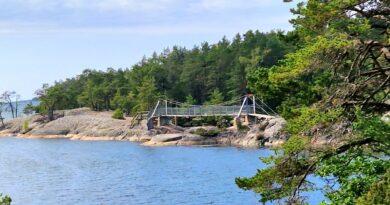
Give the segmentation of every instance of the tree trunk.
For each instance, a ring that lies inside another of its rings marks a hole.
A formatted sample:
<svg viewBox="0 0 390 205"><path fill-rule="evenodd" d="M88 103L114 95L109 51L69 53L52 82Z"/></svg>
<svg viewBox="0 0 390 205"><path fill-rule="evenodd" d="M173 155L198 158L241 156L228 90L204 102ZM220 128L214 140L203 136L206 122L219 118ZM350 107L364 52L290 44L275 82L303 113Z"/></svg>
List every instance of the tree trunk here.
<svg viewBox="0 0 390 205"><path fill-rule="evenodd" d="M48 111L48 119L49 121L53 121L54 119L54 109L53 108L49 108Z"/></svg>
<svg viewBox="0 0 390 205"><path fill-rule="evenodd" d="M16 98L15 103L15 116L17 119L18 115L18 101Z"/></svg>
<svg viewBox="0 0 390 205"><path fill-rule="evenodd" d="M0 119L2 126L2 128L5 128L5 126L2 115L0 112Z"/></svg>
<svg viewBox="0 0 390 205"><path fill-rule="evenodd" d="M12 117L15 118L14 108L12 102L10 98L8 100L9 108L11 109Z"/></svg>

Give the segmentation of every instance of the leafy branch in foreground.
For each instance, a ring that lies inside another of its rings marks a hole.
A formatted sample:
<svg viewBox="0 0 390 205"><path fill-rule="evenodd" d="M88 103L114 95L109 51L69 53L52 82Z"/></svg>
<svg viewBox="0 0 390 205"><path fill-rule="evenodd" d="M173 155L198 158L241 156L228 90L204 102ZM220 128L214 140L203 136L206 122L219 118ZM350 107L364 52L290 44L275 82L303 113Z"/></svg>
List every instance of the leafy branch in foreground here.
<svg viewBox="0 0 390 205"><path fill-rule="evenodd" d="M390 163L386 157L390 148L389 138L390 126L376 117L364 118L359 118L354 124L356 134L343 144L334 147L328 146L316 147L312 145L307 137L299 136L292 136L282 147L283 152L277 155L261 159L271 166L259 171L254 177L248 178L237 178L236 182L239 187L248 190L253 190L261 195L261 201L264 202L278 200L285 200L286 203L291 204L301 203L302 199L299 194L306 191L312 191L316 189L313 183L307 179L307 175L314 174L323 177L330 177L339 185L336 190L332 188L334 184L329 183L327 187L323 190L327 198L331 200L332 204L355 204L358 197L363 197L360 201L364 202L364 194L368 192L373 184L389 183L382 180L388 180L385 175L389 171ZM387 200L389 200L387 192Z"/></svg>
<svg viewBox="0 0 390 205"><path fill-rule="evenodd" d="M278 110L289 121L286 129L292 136L276 155L262 160L268 164L267 168L259 170L254 177L236 179L237 185L246 190L252 190L261 195L261 202L274 201L281 201L287 204L301 204L306 202L300 193L318 189L313 182L309 181L308 176L313 175L323 177L328 183L322 190L332 204L369 204L373 202L380 204L389 204L389 180L390 164L388 160L390 147L390 124L381 120L381 116L390 111L390 51L390 2L386 0L310 0L305 3L300 3L292 12L298 17L291 20L300 39L304 39L301 48L295 52L287 55L285 60L268 70L261 68L251 70L249 81L249 87L259 94L263 93L265 100L275 100L272 96L267 95L265 91L271 91L279 96Z"/></svg>
<svg viewBox="0 0 390 205"><path fill-rule="evenodd" d="M10 205L12 201L10 197L7 195L4 196L4 198L2 193L0 193L0 205Z"/></svg>

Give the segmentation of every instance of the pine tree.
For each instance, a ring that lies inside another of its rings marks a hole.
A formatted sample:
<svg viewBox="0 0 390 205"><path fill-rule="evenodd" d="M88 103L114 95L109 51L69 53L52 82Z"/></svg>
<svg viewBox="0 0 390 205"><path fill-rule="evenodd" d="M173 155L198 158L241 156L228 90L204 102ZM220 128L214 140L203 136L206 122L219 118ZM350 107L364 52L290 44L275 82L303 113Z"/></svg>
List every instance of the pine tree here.
<svg viewBox="0 0 390 205"><path fill-rule="evenodd" d="M210 100L205 103L207 105L215 105L223 103L224 101L223 93L220 92L219 89L214 89L214 90L211 94L209 99Z"/></svg>

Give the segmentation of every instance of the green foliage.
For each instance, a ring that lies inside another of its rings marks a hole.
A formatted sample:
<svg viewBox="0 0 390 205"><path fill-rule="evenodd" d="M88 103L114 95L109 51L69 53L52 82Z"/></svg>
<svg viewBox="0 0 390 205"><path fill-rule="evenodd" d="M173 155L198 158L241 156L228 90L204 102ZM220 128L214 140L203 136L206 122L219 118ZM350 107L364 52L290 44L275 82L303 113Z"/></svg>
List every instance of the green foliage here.
<svg viewBox="0 0 390 205"><path fill-rule="evenodd" d="M305 132L312 128L316 125L324 125L334 123L339 120L340 117L342 113L342 109L336 109L325 112L314 106L310 107L306 107L304 106L300 108L295 110L294 109L294 113L295 117L290 119L288 125L287 123L286 129L289 133L294 134L298 134L302 132Z"/></svg>
<svg viewBox="0 0 390 205"><path fill-rule="evenodd" d="M249 129L249 127L242 124L241 120L238 118L234 118L233 120L234 124L233 122L234 126L238 129L236 130L243 133L248 131Z"/></svg>
<svg viewBox="0 0 390 205"><path fill-rule="evenodd" d="M122 95L120 91L121 90L118 90L115 95L112 101L112 108L115 109L120 109L125 111L127 115L129 115L135 103L134 94L131 92L126 95Z"/></svg>
<svg viewBox="0 0 390 205"><path fill-rule="evenodd" d="M59 109L65 105L67 98L66 100L66 95L64 95L64 89L62 84L57 83L53 86L49 86L48 84L44 84L41 89L36 91L36 95L39 96L39 100L40 102L38 111L42 114L47 114L48 118L49 121L54 120L54 110Z"/></svg>
<svg viewBox="0 0 390 205"><path fill-rule="evenodd" d="M356 204L359 205L363 205L384 204L390 204L390 192L389 194L390 186L390 170L388 170L377 182L372 184L368 189L368 192L365 193L360 197L356 200Z"/></svg>
<svg viewBox="0 0 390 205"><path fill-rule="evenodd" d="M220 104L224 102L224 98L222 93L220 92L218 88L214 90L211 95L209 101L208 101L204 104L209 105L216 105Z"/></svg>
<svg viewBox="0 0 390 205"><path fill-rule="evenodd" d="M329 196L339 200L343 197L347 198L350 204L390 204L390 163L387 158L390 147L390 141L389 137L390 131L390 124L385 122L374 116L365 116L362 111L358 110L356 115L357 119L354 125L354 129L359 133L359 137L365 139L372 139L378 145L370 149L359 149L354 151L350 151L347 155L336 158L338 160L349 160L346 167L345 165L342 170L337 170L336 174L340 175L341 186L346 187L339 191L331 192ZM329 166L330 168L338 168L340 167Z"/></svg>
<svg viewBox="0 0 390 205"><path fill-rule="evenodd" d="M113 119L124 119L124 118L123 114L124 115L123 111L119 108L115 110L112 116Z"/></svg>
<svg viewBox="0 0 390 205"><path fill-rule="evenodd" d="M190 119L190 122L186 125L191 126L195 126L193 127L205 125L206 123L205 119L202 117L197 117Z"/></svg>
<svg viewBox="0 0 390 205"><path fill-rule="evenodd" d="M361 137L365 139L370 138L377 142L379 142L384 146L378 147L376 147L381 149L381 151L388 151L387 147L388 148L390 148L390 124L388 121L387 123L383 121L377 116L372 116L365 114L359 109L356 113L356 120L353 125L355 130L358 132Z"/></svg>
<svg viewBox="0 0 390 205"><path fill-rule="evenodd" d="M333 39L333 37L330 39L324 38L313 40L314 44L300 49L294 52L287 54L285 59L270 68L251 66L247 74L248 86L256 95L262 99L273 108L280 107L278 109L283 116L288 118L292 116L291 110L303 105L309 106L311 104L321 99L325 93L325 89L330 83L331 76L328 70L324 69L325 65L317 66L314 64L318 64L318 58L322 58L324 54L318 55L319 52L327 52L330 48L346 46L349 44L347 43L339 45L339 39Z"/></svg>
<svg viewBox="0 0 390 205"><path fill-rule="evenodd" d="M390 125L382 121L376 116L365 116L362 111L358 110L356 114L356 120L353 126L355 131L358 135L358 140L365 140L370 139L375 142L376 146L374 147L357 147L353 149L349 149L345 154L332 156L331 158L324 160L317 170L316 174L320 176L327 176L331 175L337 178L341 189L328 191L326 195L331 200L333 204L356 204L358 197L361 204L367 203L371 200L389 200L389 198L385 199L390 193L384 191L383 198L372 193L372 186L382 186L384 182L381 180L388 180L388 172L390 172L390 163L386 158L384 154L389 152L390 145L389 141Z"/></svg>
<svg viewBox="0 0 390 205"><path fill-rule="evenodd" d="M207 116L209 117L196 117L191 119L190 122L190 126L194 126L194 127L198 126L211 125L216 125L216 118L212 116Z"/></svg>
<svg viewBox="0 0 390 205"><path fill-rule="evenodd" d="M262 160L270 166L258 171L255 176L246 178L237 178L236 182L239 187L259 193L263 202L282 200L289 204L305 203L300 196L301 192L314 190L316 188L307 178L308 174L333 178L340 185L333 190L330 185L325 191L331 204L348 204L378 202L387 202L389 191L387 187L389 164L389 125L380 120L380 115L389 111L389 80L388 75L389 61L388 12L390 3L386 0L371 1L367 0L309 0L299 3L291 12L297 16L291 20L295 30L286 34L280 31L265 33L250 30L243 35L236 35L231 42L225 38L213 45L204 43L191 49L176 47L143 59L130 69L122 70L107 69L106 71L86 70L80 75L49 87L45 86L39 94L40 99L39 112L48 114L52 120L54 110L87 106L95 110L115 109L119 112L144 111L152 109L157 100L162 94L167 98L194 104L218 104L248 93L254 93L282 115L289 122L286 131L292 136L275 155ZM207 117L184 122L191 125L218 124L219 118ZM318 138L328 140L329 146L318 147L310 144ZM199 134L207 136L214 135L201 130ZM237 128L246 129L238 122ZM380 189L381 194L374 192L375 188ZM356 108L362 111L355 113Z"/></svg>
<svg viewBox="0 0 390 205"><path fill-rule="evenodd" d="M304 159L305 155L301 153L307 149L309 141L307 137L293 136L282 146L283 153L275 152L276 156L272 156L260 159L265 163L273 166L271 166L262 170L258 170L255 176L247 178L242 178L240 177L236 178L236 184L241 188L245 190L251 190L261 195L261 202L284 200L292 194L295 190L297 185L301 183L301 191L311 191L314 189L311 184L311 183L306 180L301 181L302 177L310 166L308 162ZM290 177L292 176L298 176L296 177Z"/></svg>
<svg viewBox="0 0 390 205"><path fill-rule="evenodd" d="M187 95L185 100L184 104L188 106L193 105L197 104L196 103L196 101L191 95Z"/></svg>
<svg viewBox="0 0 390 205"><path fill-rule="evenodd" d="M183 124L182 122L181 124L187 127L190 126L196 127L197 126L206 126L204 125L218 126L216 127L223 129L232 126L231 122L232 120L232 118L227 116L209 116L207 117L199 117L193 118L189 120L188 119L186 123Z"/></svg>
<svg viewBox="0 0 390 205"><path fill-rule="evenodd" d="M29 103L24 107L23 112L25 115L29 115L33 114L36 108L33 106L31 102Z"/></svg>
<svg viewBox="0 0 390 205"><path fill-rule="evenodd" d="M309 140L307 137L297 136L299 135L294 135L288 139L287 143L283 144L282 147L284 154L288 155L292 155L297 154L302 151L304 151L307 146L309 142Z"/></svg>
<svg viewBox="0 0 390 205"><path fill-rule="evenodd" d="M219 116L215 117L216 119L216 126L221 129L224 129L229 127L233 125L232 124L231 122L233 119L232 117L224 116Z"/></svg>
<svg viewBox="0 0 390 205"><path fill-rule="evenodd" d="M295 29L292 33L298 35L298 49L286 55L285 59L270 68L253 64L251 60L259 59L261 55L255 55L250 59L244 59L251 68L248 74L248 86L252 91L274 107L288 120L286 131L293 135L275 155L262 160L270 166L258 171L254 177L236 179L237 185L246 190L252 190L261 195L261 202L276 201L283 201L288 204L296 204L305 203L299 193L316 189L306 176L315 175L329 179L327 185L323 190L330 204L389 204L388 173L390 169L389 157L390 143L390 129L389 124L380 120L381 115L389 111L389 75L381 75L390 65L387 51L390 43L388 36L388 16L389 2L382 0L377 1L339 0L324 1L320 0L309 0L298 4L292 11L297 17L291 21ZM311 143L319 140L326 140L326 144L319 146Z"/></svg>
<svg viewBox="0 0 390 205"><path fill-rule="evenodd" d="M155 80L152 78L145 78L139 87L137 87L137 104L133 108L137 111L147 111L152 109L157 101L159 96L157 89L155 85Z"/></svg>
<svg viewBox="0 0 390 205"><path fill-rule="evenodd" d="M207 130L203 128L198 128L195 132L195 134L206 137L214 137L218 135L219 133L219 131L217 130Z"/></svg>
<svg viewBox="0 0 390 205"><path fill-rule="evenodd" d="M0 193L0 205L10 205L12 201L12 199L7 195L4 196L4 198L2 193Z"/></svg>
<svg viewBox="0 0 390 205"><path fill-rule="evenodd" d="M29 127L28 121L26 118L23 123L23 133L25 133L29 131L30 130Z"/></svg>
<svg viewBox="0 0 390 205"><path fill-rule="evenodd" d="M187 49L175 46L165 50L159 54L155 53L150 57L144 58L130 69L120 69L116 70L109 68L105 71L87 69L77 76L51 86L61 90L61 96L57 96L58 100L53 109L69 109L81 107L88 107L97 111L121 108L127 113L141 111L146 111L152 108L160 96L182 102L187 101L187 105L208 103L213 104L218 104L226 100L234 99L248 93L246 76L250 67L257 66L270 67L283 57L289 50L293 50L294 46L287 40L295 37L280 31L274 31L267 33L261 33L257 31L249 31L242 35L237 34L231 42L225 38L213 45L205 43L192 49ZM46 113L48 108L42 102L39 111Z"/></svg>
<svg viewBox="0 0 390 205"><path fill-rule="evenodd" d="M318 65L317 58L322 58L324 54L331 52L334 49L341 49L348 48L352 43L345 34L339 34L337 35L333 35L330 37L319 36L312 40L313 43L307 45L307 46L300 49L295 52L287 54L286 59L281 61L281 66L277 68L277 72L271 73L270 79L272 83L283 83L288 82L288 80L294 79L300 76L306 72L312 72L316 69L321 69L322 67ZM321 55L318 54L321 53Z"/></svg>
<svg viewBox="0 0 390 205"><path fill-rule="evenodd" d="M356 204L356 199L367 193L371 185L377 181L380 176L386 173L386 169L389 169L390 163L384 159L377 159L364 152L364 150L358 149L352 149L343 155L337 155L322 161L321 165L317 168L316 174L322 177L331 176L337 179L337 183L341 186L338 189L334 190L329 187L329 189L326 193L327 198L331 199L331 204Z"/></svg>

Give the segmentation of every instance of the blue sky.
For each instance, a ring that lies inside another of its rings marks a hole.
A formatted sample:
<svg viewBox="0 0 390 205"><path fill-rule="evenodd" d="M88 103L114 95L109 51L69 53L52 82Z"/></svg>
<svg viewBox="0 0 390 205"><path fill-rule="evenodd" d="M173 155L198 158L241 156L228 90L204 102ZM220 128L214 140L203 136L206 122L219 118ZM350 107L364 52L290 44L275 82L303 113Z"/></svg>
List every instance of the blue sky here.
<svg viewBox="0 0 390 205"><path fill-rule="evenodd" d="M237 33L243 33L250 29L254 30L267 31L274 29L291 30L288 20L292 18L289 10L294 4L287 4L280 0L0 0L0 92L7 90L16 90L25 100L34 97L34 91L44 83L52 84L55 80L59 80L75 76L85 69L90 68L103 70L108 67L119 68L129 68L140 60L144 55L149 56L155 51L160 52L165 48L177 45L190 48L205 41L215 43L225 35L230 39Z"/></svg>

